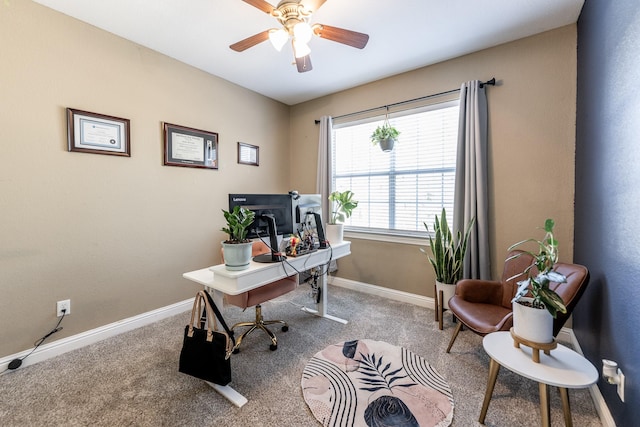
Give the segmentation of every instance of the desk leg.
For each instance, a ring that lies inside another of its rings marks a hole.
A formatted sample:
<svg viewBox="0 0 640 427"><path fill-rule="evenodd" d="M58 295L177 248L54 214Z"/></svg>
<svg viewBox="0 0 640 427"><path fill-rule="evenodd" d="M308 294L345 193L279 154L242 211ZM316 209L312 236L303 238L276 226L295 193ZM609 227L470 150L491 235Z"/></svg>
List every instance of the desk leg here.
<svg viewBox="0 0 640 427"><path fill-rule="evenodd" d="M209 385L216 391L236 406L241 407L249 401L246 398L229 386L223 386L209 382L205 382Z"/></svg>
<svg viewBox="0 0 640 427"><path fill-rule="evenodd" d="M500 366L495 360L491 359L489 367L489 375L483 404L479 420L480 423L483 424L487 413L488 408L493 392L499 370Z"/></svg>
<svg viewBox="0 0 640 427"><path fill-rule="evenodd" d="M540 404L541 418L541 425L544 427L550 427L550 404L548 392L549 386L543 383L539 383Z"/></svg>
<svg viewBox="0 0 640 427"><path fill-rule="evenodd" d="M562 402L563 410L565 421L565 427L572 427L572 421L571 414L569 397L567 388L559 387Z"/></svg>
<svg viewBox="0 0 640 427"><path fill-rule="evenodd" d="M205 286L205 290L208 291L221 313L223 313L224 307L224 293L218 290L208 287Z"/></svg>
<svg viewBox="0 0 640 427"><path fill-rule="evenodd" d="M310 309L306 307L303 307L302 310L316 315L325 318L341 323L346 324L348 323L348 321L328 314L327 311L327 287L328 279L327 281L328 272L320 277L320 299L316 306L316 310Z"/></svg>
<svg viewBox="0 0 640 427"><path fill-rule="evenodd" d="M249 401L234 389L229 386L223 386L209 382L205 382L210 386L216 391L236 406L241 407ZM222 314L223 313L224 307L224 293L218 290L212 288L206 287L204 288L211 294L214 302Z"/></svg>

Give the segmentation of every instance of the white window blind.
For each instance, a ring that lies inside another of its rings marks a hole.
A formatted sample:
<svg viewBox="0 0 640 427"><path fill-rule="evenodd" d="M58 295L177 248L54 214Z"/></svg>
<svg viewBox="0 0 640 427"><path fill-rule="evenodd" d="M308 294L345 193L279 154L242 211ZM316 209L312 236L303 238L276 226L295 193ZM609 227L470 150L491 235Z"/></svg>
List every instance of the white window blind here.
<svg viewBox="0 0 640 427"><path fill-rule="evenodd" d="M332 150L333 166L332 189L342 191L349 189L354 192L359 204L345 224L345 229L350 231L413 236L426 236L424 221L431 227L436 215L440 215L443 206L452 216L459 109L457 100L394 113L388 121L401 132L392 152L385 152L371 143L370 136L378 125L383 125L384 116L349 123L344 122L335 126Z"/></svg>

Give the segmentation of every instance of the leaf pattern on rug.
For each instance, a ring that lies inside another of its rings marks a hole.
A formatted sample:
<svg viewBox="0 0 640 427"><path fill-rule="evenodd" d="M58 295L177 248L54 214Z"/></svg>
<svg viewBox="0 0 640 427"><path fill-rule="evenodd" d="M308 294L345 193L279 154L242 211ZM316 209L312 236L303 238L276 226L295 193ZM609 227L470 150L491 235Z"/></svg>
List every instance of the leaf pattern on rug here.
<svg viewBox="0 0 640 427"><path fill-rule="evenodd" d="M408 377L405 375L395 375L404 369L401 367L390 372L391 366L391 362L388 363L381 369L383 362L383 356L376 358L375 353L367 354L360 353L360 366L358 372L366 376L358 379L370 387L360 387L359 389L371 392L375 392L384 389L391 390L391 388L396 386L401 387L409 387L415 383L413 382L402 384L394 384L395 382Z"/></svg>

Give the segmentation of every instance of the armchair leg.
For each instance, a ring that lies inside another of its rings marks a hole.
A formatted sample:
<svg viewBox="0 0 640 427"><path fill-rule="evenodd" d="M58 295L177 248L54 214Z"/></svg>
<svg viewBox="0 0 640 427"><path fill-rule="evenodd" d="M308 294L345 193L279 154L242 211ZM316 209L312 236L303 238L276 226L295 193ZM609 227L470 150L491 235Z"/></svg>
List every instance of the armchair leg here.
<svg viewBox="0 0 640 427"><path fill-rule="evenodd" d="M449 353L451 348L459 333L463 326L463 324L462 322L458 322L458 323L455 330L454 331L449 343L449 344L446 350L446 353Z"/></svg>

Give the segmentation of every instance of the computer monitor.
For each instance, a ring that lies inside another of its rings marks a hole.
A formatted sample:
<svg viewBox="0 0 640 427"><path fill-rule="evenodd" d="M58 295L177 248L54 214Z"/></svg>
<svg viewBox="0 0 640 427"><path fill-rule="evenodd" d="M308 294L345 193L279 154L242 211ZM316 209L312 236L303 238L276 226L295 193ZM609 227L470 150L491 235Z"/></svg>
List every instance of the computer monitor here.
<svg viewBox="0 0 640 427"><path fill-rule="evenodd" d="M264 216L269 215L274 217L277 235L289 235L294 232L293 223L293 218L292 197L288 194L229 194L229 209L231 210L236 206L241 206L254 212L255 218L253 224L249 226L247 238L252 239L261 237L265 238L269 236L269 224Z"/></svg>
<svg viewBox="0 0 640 427"><path fill-rule="evenodd" d="M322 196L319 194L302 194L293 200L294 222L293 227L296 234L302 238L306 235L310 234L317 247L326 248L326 242L323 225L322 216Z"/></svg>

